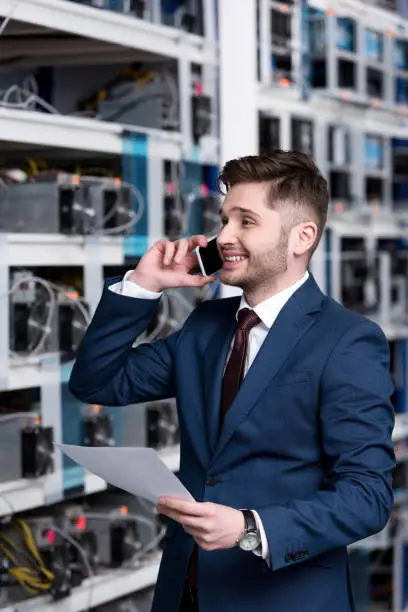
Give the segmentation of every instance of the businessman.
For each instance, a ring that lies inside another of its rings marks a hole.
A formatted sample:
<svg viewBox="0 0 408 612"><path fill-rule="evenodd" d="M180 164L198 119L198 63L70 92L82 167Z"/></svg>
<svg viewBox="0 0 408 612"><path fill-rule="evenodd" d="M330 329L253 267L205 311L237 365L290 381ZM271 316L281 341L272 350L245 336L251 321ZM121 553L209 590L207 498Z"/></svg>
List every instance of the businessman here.
<svg viewBox="0 0 408 612"><path fill-rule="evenodd" d="M161 498L157 509L170 518L152 612L350 612L354 610L346 546L379 531L387 524L393 504L391 473L395 463L391 434L394 425L388 342L377 325L323 295L307 268L327 222L328 186L313 161L302 153L277 150L268 156L248 156L227 162L218 179L226 194L220 213L221 226L217 241L223 264L220 281L243 289L242 296L200 303L180 330L165 339L131 348L156 314L162 292L171 287L202 286L214 279L188 274L196 262L193 247L206 245L206 237L157 242L123 278L108 279L100 302L80 348L70 381L70 390L82 401L116 406L173 397L177 397L181 442L180 478L196 501Z"/></svg>

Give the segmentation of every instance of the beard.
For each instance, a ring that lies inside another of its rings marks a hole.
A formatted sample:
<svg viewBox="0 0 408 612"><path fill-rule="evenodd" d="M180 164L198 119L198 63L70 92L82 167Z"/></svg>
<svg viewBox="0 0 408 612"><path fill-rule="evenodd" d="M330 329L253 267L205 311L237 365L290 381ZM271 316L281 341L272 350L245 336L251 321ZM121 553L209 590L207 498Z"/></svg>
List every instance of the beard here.
<svg viewBox="0 0 408 612"><path fill-rule="evenodd" d="M248 259L244 261L245 267L243 270L222 271L220 275L220 281L224 284L238 287L249 293L255 290L263 289L268 290L287 269L288 235L282 234L280 241L275 247L266 252L256 255L249 255Z"/></svg>

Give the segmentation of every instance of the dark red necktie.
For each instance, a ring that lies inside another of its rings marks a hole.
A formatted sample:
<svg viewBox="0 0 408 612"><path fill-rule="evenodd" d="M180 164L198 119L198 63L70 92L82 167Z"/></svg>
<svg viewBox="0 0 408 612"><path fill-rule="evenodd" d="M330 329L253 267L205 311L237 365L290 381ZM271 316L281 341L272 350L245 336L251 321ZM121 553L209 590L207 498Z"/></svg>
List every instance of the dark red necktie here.
<svg viewBox="0 0 408 612"><path fill-rule="evenodd" d="M238 321L235 335L233 348L223 378L221 404L221 422L233 401L243 380L245 368L245 358L247 353L249 333L252 328L261 322L257 314L252 310L245 308L238 312Z"/></svg>
<svg viewBox="0 0 408 612"><path fill-rule="evenodd" d="M252 328L261 322L257 314L252 310L245 308L238 312L238 321L235 333L234 343L230 358L224 373L222 388L221 407L221 424L226 413L237 393L244 376L245 366L245 358L247 350L249 333ZM197 545L195 545L192 554L188 571L188 577L190 584L196 587L197 583Z"/></svg>

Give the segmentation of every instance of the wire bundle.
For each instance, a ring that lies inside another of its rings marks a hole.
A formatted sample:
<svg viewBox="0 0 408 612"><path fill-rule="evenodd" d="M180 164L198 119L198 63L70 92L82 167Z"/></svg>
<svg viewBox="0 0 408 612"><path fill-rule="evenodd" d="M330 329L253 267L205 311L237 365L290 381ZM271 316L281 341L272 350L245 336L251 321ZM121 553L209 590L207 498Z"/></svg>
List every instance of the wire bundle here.
<svg viewBox="0 0 408 612"><path fill-rule="evenodd" d="M4 530L0 532L0 550L13 566L9 571L9 574L16 579L23 589L32 595L37 595L46 593L51 590L55 576L45 565L36 545L31 531L27 523L19 518L11 522L12 529L8 528L7 532Z"/></svg>

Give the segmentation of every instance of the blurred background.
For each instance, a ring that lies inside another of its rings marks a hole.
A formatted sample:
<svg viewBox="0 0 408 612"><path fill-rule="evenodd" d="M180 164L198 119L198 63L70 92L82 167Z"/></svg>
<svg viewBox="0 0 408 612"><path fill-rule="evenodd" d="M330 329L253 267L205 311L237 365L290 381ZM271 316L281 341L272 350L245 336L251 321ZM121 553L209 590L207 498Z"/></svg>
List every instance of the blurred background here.
<svg viewBox="0 0 408 612"><path fill-rule="evenodd" d="M166 525L149 503L113 488L61 455L52 445L60 442L93 446L152 446L176 474L179 466L177 408L174 400L118 408L82 404L72 396L66 386L79 344L99 300L104 278L122 275L133 266L154 241L164 236L172 240L193 233L216 234L220 201L215 186L221 164L233 157L280 148L300 150L313 156L330 185L331 199L328 226L310 267L323 292L378 322L390 340L396 421L394 440L399 462L394 473L395 511L382 533L350 547L349 555L357 612L408 612L408 302L408 0L128 0L0 0L0 403L0 610L10 612L150 611ZM157 318L135 344L161 338L178 328L198 302L232 294L217 282L203 289L167 291Z"/></svg>

